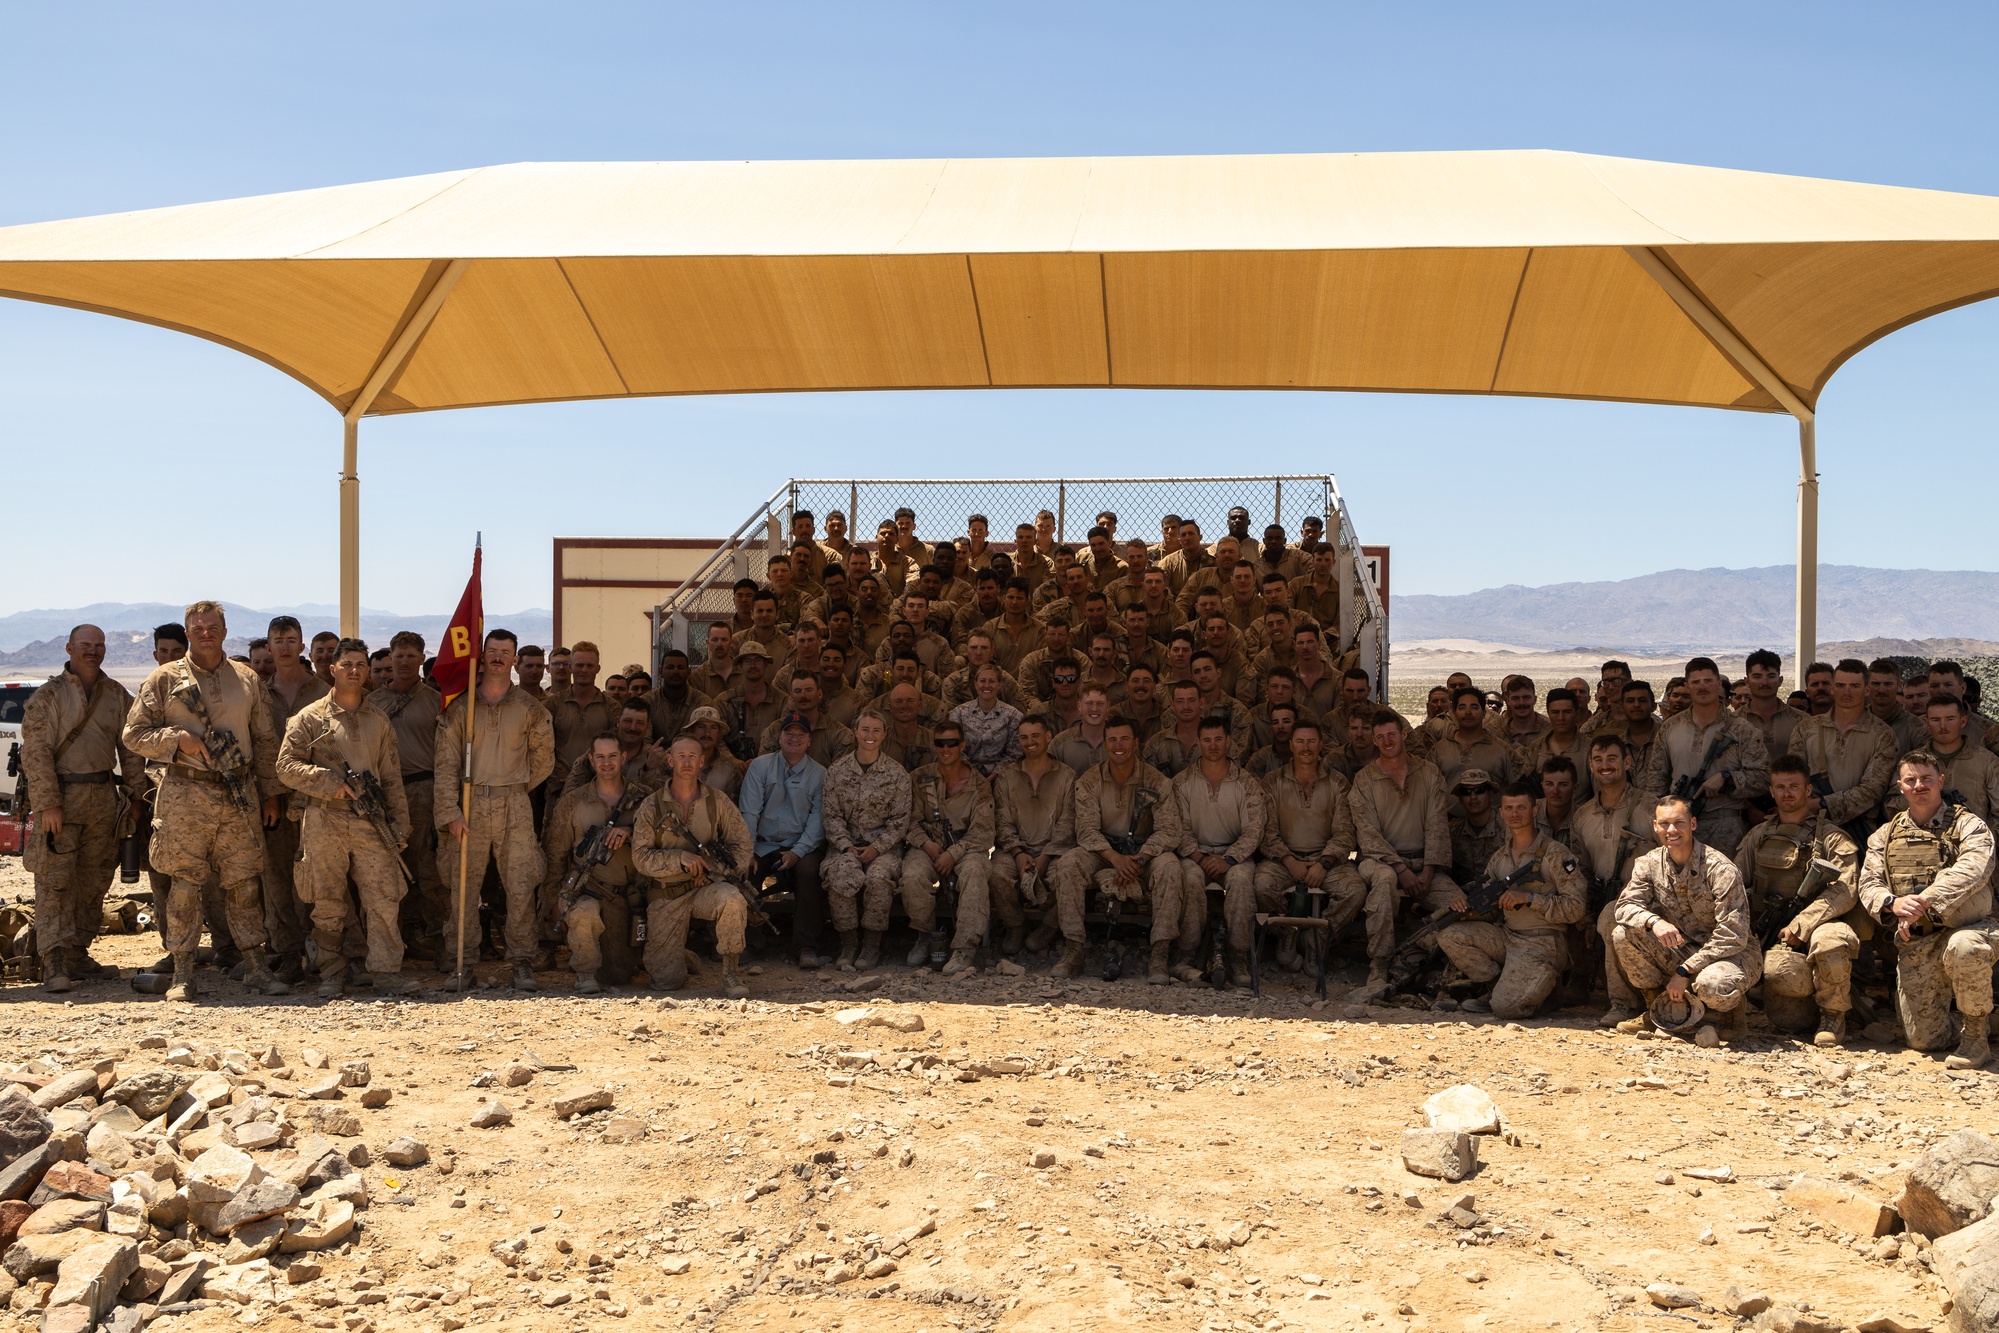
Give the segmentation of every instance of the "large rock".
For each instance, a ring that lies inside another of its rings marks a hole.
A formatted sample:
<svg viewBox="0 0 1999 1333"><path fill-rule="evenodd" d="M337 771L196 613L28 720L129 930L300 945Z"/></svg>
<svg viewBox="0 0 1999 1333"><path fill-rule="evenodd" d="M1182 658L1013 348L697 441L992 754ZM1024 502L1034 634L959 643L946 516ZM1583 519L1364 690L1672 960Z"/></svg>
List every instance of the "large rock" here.
<svg viewBox="0 0 1999 1333"><path fill-rule="evenodd" d="M615 1101L610 1088L590 1085L573 1085L559 1091L551 1102L551 1111L559 1118L612 1107Z"/></svg>
<svg viewBox="0 0 1999 1333"><path fill-rule="evenodd" d="M1478 1154L1475 1140L1464 1131L1439 1129L1407 1129L1402 1134L1399 1147L1404 1168L1414 1173L1455 1182L1467 1178L1477 1170Z"/></svg>
<svg viewBox="0 0 1999 1333"><path fill-rule="evenodd" d="M143 1302L156 1295L161 1291L172 1274L171 1266L150 1255L141 1255L138 1265L119 1293L121 1301L133 1303Z"/></svg>
<svg viewBox="0 0 1999 1333"><path fill-rule="evenodd" d="M240 1265L227 1265L215 1268L208 1273L200 1288L200 1294L208 1299L221 1300L243 1305L259 1300L274 1302L281 1298L282 1292L277 1274L268 1260L259 1259Z"/></svg>
<svg viewBox="0 0 1999 1333"><path fill-rule="evenodd" d="M287 1226L287 1218L282 1215L275 1215L242 1225L234 1230L222 1256L222 1263L226 1265L239 1264L266 1257L275 1252Z"/></svg>
<svg viewBox="0 0 1999 1333"><path fill-rule="evenodd" d="M47 1109L63 1106L81 1097L96 1097L99 1089L98 1074L92 1069L80 1069L66 1073L32 1095L33 1104L40 1108Z"/></svg>
<svg viewBox="0 0 1999 1333"><path fill-rule="evenodd" d="M135 1242L121 1237L101 1236L64 1259L60 1264L57 1281L49 1299L49 1306L79 1305L89 1310L93 1319L101 1317L115 1302L121 1288L138 1267L139 1249Z"/></svg>
<svg viewBox="0 0 1999 1333"><path fill-rule="evenodd" d="M289 1183L265 1176L242 1188L218 1210L212 1230L219 1234L233 1232L246 1225L286 1212L299 1202L299 1191Z"/></svg>
<svg viewBox="0 0 1999 1333"><path fill-rule="evenodd" d="M91 1200L60 1199L52 1201L40 1207L21 1226L18 1234L22 1236L54 1234L75 1229L102 1231L106 1212L105 1205Z"/></svg>
<svg viewBox="0 0 1999 1333"><path fill-rule="evenodd" d="M1930 1149L1910 1167L1904 1189L1894 1205L1911 1230L1933 1240L1985 1218L1991 1211L1995 1195L1999 1195L1999 1141L1967 1127Z"/></svg>
<svg viewBox="0 0 1999 1333"><path fill-rule="evenodd" d="M164 1306L193 1299L214 1267L214 1257L197 1251L172 1264L170 1276L158 1294L158 1304Z"/></svg>
<svg viewBox="0 0 1999 1333"><path fill-rule="evenodd" d="M1501 1127L1500 1113L1490 1096L1474 1085L1460 1084L1433 1095L1423 1105L1428 1125L1435 1129L1459 1131L1469 1134L1497 1134Z"/></svg>
<svg viewBox="0 0 1999 1333"><path fill-rule="evenodd" d="M0 1163L11 1162L45 1142L52 1131L52 1122L46 1112L24 1096L10 1096L0 1100Z"/></svg>
<svg viewBox="0 0 1999 1333"><path fill-rule="evenodd" d="M1999 1214L1994 1214L1938 1238L1930 1252L1932 1270L1953 1297L1952 1329L1983 1330L1999 1329Z"/></svg>
<svg viewBox="0 0 1999 1333"><path fill-rule="evenodd" d="M187 1167L186 1186L190 1200L199 1203L224 1203L234 1197L237 1192L263 1178L266 1174L249 1155L232 1146L216 1146L202 1153Z"/></svg>
<svg viewBox="0 0 1999 1333"><path fill-rule="evenodd" d="M402 1136L393 1140L382 1148L382 1156L390 1164L397 1167L406 1168L421 1166L429 1161L429 1153L425 1144L409 1136Z"/></svg>
<svg viewBox="0 0 1999 1333"><path fill-rule="evenodd" d="M122 1170L131 1164L133 1153L126 1135L103 1123L98 1123L91 1127L86 1137L86 1146L90 1159L116 1170Z"/></svg>
<svg viewBox="0 0 1999 1333"><path fill-rule="evenodd" d="M288 1219L278 1248L284 1253L294 1253L320 1249L340 1244L352 1234L354 1227L354 1204L345 1200L319 1199L302 1208Z"/></svg>
<svg viewBox="0 0 1999 1333"><path fill-rule="evenodd" d="M1801 1174L1792 1180L1784 1192L1784 1202L1792 1208L1810 1212L1842 1231L1864 1238L1878 1238L1892 1231L1896 1218L1895 1210L1887 1205L1837 1183L1820 1178Z"/></svg>
<svg viewBox="0 0 1999 1333"><path fill-rule="evenodd" d="M24 1200L0 1201L0 1253L17 1238L21 1226L36 1210Z"/></svg>
<svg viewBox="0 0 1999 1333"><path fill-rule="evenodd" d="M20 1155L0 1170L0 1201L13 1200L25 1200L37 1188L47 1169L61 1158L62 1146L52 1138Z"/></svg>
<svg viewBox="0 0 1999 1333"><path fill-rule="evenodd" d="M99 1238L101 1233L84 1230L73 1230L54 1234L24 1237L16 1240L0 1259L0 1267L18 1282L55 1271L62 1260Z"/></svg>
<svg viewBox="0 0 1999 1333"><path fill-rule="evenodd" d="M111 1198L111 1179L78 1161L65 1160L53 1163L43 1175L41 1182L29 1196L30 1202L40 1205L56 1198L88 1199L107 1204Z"/></svg>
<svg viewBox="0 0 1999 1333"><path fill-rule="evenodd" d="M141 1071L122 1079L105 1094L104 1100L124 1104L143 1120L151 1120L166 1113L175 1100L195 1081L192 1071L176 1067L165 1067Z"/></svg>

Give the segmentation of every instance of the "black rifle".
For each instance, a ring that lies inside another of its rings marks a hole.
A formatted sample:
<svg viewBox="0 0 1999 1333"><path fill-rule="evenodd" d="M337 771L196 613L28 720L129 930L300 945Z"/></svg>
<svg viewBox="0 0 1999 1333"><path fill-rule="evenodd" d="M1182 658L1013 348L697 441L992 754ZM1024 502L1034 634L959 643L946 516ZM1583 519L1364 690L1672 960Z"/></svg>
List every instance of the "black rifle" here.
<svg viewBox="0 0 1999 1333"><path fill-rule="evenodd" d="M1159 801L1158 793L1149 787L1142 787L1133 795L1127 834L1113 834L1106 831L1102 834L1112 850L1123 856L1137 857L1145 841L1140 832L1141 821L1151 806ZM1106 894L1106 960L1101 974L1106 982L1119 980L1124 962L1124 952L1116 934L1120 921L1122 899L1115 893Z"/></svg>
<svg viewBox="0 0 1999 1333"><path fill-rule="evenodd" d="M241 810L254 816L259 808L246 783L251 766L233 733L215 726L208 713L199 685L191 678L169 697L181 700L202 728L201 740L208 752L212 769L220 778L233 803Z"/></svg>
<svg viewBox="0 0 1999 1333"><path fill-rule="evenodd" d="M738 760L746 763L757 757L757 739L748 734L747 726L749 706L745 698L734 709L736 721L735 727L726 739L725 743L731 754Z"/></svg>
<svg viewBox="0 0 1999 1333"><path fill-rule="evenodd" d="M1792 894L1781 899L1765 895L1762 902L1761 919L1755 924L1762 948L1767 951L1777 944L1782 933L1806 907L1822 895L1827 887L1838 879L1841 869L1838 865L1815 855L1806 874Z"/></svg>
<svg viewBox="0 0 1999 1333"><path fill-rule="evenodd" d="M394 839L386 794L378 776L371 771L357 771L343 759L340 764L342 778L352 796L354 810L369 823L390 853L392 859L405 880L407 887L416 887L416 878L402 858L402 849Z"/></svg>
<svg viewBox="0 0 1999 1333"><path fill-rule="evenodd" d="M762 877L758 874L752 846L751 865L741 872L734 859L733 851L719 835L707 840L697 838L680 815L677 804L670 797L661 802L663 822L669 833L692 845L695 852L707 862L711 877L727 875L741 880L740 887L748 905L748 925L754 927L767 925L770 919L763 902Z"/></svg>
<svg viewBox="0 0 1999 1333"><path fill-rule="evenodd" d="M557 918L565 916L578 897L587 896L603 901L591 879L591 872L597 867L607 864L614 854L608 840L614 829L628 829L642 792L628 783L623 795L605 822L590 829L572 850L570 868L558 886L557 899Z"/></svg>
<svg viewBox="0 0 1999 1333"><path fill-rule="evenodd" d="M7 776L15 779L15 784L9 807L9 814L18 819L25 817L28 805L27 782L20 744L16 741L10 744L5 771Z"/></svg>
<svg viewBox="0 0 1999 1333"><path fill-rule="evenodd" d="M1684 776L1674 783L1671 795L1687 803L1691 814L1698 819L1705 805L1707 795L1701 790L1711 775L1713 767L1727 750L1736 743L1736 737L1724 733L1716 737L1707 748L1700 766L1695 773Z"/></svg>
<svg viewBox="0 0 1999 1333"><path fill-rule="evenodd" d="M1604 907L1618 895L1617 884L1628 857L1636 845L1636 837L1627 826L1619 828L1616 857L1608 877L1597 877L1586 852L1578 853L1577 859L1583 870L1587 887L1587 911L1578 925L1582 933L1582 942L1565 980L1563 993L1566 1004L1587 1004L1597 979L1602 976L1605 964L1604 942L1595 925Z"/></svg>
<svg viewBox="0 0 1999 1333"><path fill-rule="evenodd" d="M947 941L942 922L947 916L955 920L958 895L957 874L955 864L951 872L939 876L938 891L933 908L933 924L928 940L930 965L940 969L948 959ZM919 831L941 848L948 850L953 841L949 818L944 808L944 792L941 778L934 777L925 780L933 811L931 818L917 820Z"/></svg>
<svg viewBox="0 0 1999 1333"><path fill-rule="evenodd" d="M1465 910L1449 910L1427 921L1398 946L1389 963L1389 993L1404 991L1421 972L1435 947L1434 939L1441 930L1460 921L1487 918L1498 910L1500 899L1510 890L1522 888L1542 879L1539 859L1523 865L1506 877L1482 875L1462 888L1467 904Z"/></svg>

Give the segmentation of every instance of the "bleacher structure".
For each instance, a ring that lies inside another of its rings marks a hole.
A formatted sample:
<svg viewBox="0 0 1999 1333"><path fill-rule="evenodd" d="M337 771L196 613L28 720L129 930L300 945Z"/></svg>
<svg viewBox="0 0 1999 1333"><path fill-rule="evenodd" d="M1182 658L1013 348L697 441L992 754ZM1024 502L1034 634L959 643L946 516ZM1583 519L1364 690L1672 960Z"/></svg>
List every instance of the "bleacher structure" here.
<svg viewBox="0 0 1999 1333"><path fill-rule="evenodd" d="M705 653L705 624L733 616L732 585L742 577L763 581L770 555L787 552L793 514L809 510L822 524L829 509L847 515L849 539L870 547L878 526L902 506L915 510L917 535L932 543L963 535L970 514L986 515L993 544L1010 551L1015 526L1046 508L1056 516L1056 540L1081 549L1098 512L1117 513L1119 543L1136 536L1155 542L1161 516L1171 513L1198 522L1208 542L1225 532L1227 510L1239 505L1249 510L1252 541L1260 541L1264 525L1280 522L1295 541L1303 517L1319 515L1344 573L1339 650L1350 651L1373 679L1375 698L1386 700L1388 682L1388 625L1369 551L1362 548L1333 475L1162 478L958 480L920 479L791 479L760 504L712 554L658 605L652 618L654 667L661 652L676 647L698 661Z"/></svg>

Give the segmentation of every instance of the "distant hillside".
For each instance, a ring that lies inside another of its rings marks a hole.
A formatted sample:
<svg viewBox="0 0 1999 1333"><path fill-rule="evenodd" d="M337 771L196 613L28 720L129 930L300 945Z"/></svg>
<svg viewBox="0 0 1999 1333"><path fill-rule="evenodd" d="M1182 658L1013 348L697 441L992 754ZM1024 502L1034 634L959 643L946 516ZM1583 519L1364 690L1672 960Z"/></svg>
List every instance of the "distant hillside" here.
<svg viewBox="0 0 1999 1333"><path fill-rule="evenodd" d="M66 660L63 649L70 627L80 623L94 623L106 632L108 665L115 667L151 662L151 630L158 624L179 621L184 607L157 603L129 604L102 603L80 608L26 611L0 618L0 670L54 666ZM258 609L223 603L231 632L228 651L241 653L248 638L261 635L272 617L289 614L299 619L309 642L313 633L338 629L338 607L320 604ZM409 629L422 635L433 652L451 613L407 617L364 608L361 615L361 637L375 647L385 646L392 634ZM488 626L510 628L525 641L547 645L552 636L552 613L536 608L516 612L487 614Z"/></svg>
<svg viewBox="0 0 1999 1333"><path fill-rule="evenodd" d="M1513 584L1459 596L1397 595L1390 608L1391 633L1397 643L1444 639L1486 640L1535 648L1602 646L1632 649L1729 648L1787 644L1793 628L1793 569L1787 565L1752 569L1671 570L1615 582L1564 583L1532 588ZM1819 635L1821 641L1953 639L1999 640L1999 572L1896 570L1827 565L1820 568Z"/></svg>

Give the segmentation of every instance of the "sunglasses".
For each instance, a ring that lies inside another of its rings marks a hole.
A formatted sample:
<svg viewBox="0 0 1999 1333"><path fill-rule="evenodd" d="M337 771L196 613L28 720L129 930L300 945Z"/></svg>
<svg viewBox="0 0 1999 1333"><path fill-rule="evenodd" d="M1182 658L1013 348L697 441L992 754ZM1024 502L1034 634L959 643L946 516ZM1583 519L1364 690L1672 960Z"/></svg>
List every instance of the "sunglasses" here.
<svg viewBox="0 0 1999 1333"><path fill-rule="evenodd" d="M953 748L961 746L963 743L961 739L952 739L936 738L933 743L936 748Z"/></svg>

